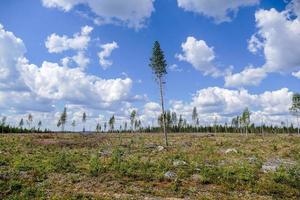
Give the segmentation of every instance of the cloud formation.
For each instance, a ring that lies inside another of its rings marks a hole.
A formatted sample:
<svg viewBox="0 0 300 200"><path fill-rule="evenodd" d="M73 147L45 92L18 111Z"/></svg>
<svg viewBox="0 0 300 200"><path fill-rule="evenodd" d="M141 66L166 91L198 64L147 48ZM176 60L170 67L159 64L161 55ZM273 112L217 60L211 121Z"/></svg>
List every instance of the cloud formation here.
<svg viewBox="0 0 300 200"><path fill-rule="evenodd" d="M119 48L118 44L114 41L111 43L109 43L101 45L102 51L98 53L99 61L99 62L103 69L107 69L109 67L113 64L112 61L107 59L107 58L111 56L113 50L117 49L118 48Z"/></svg>
<svg viewBox="0 0 300 200"><path fill-rule="evenodd" d="M94 0L42 0L42 2L45 7L62 9L63 11L68 12L78 5L84 5L90 8L90 9L95 16L94 21L97 24L124 24L128 26L136 29L140 29L144 26L146 21L151 15L154 10L153 0L101 0L102 1Z"/></svg>
<svg viewBox="0 0 300 200"><path fill-rule="evenodd" d="M268 119L274 123L280 124L281 120L290 118L289 109L291 102L292 92L285 88L273 91L267 91L260 94L250 94L246 89L237 90L233 90L217 87L209 87L197 91L193 96L191 101L188 103L178 100L174 100L170 101L170 109L182 115L190 121L192 113L193 107L196 107L199 113L199 117L202 124L211 123L213 122L215 117L217 117L219 122L225 123L226 122L230 122L233 116L241 114L247 106L252 112L252 122L257 124L261 123L261 119L264 118Z"/></svg>
<svg viewBox="0 0 300 200"><path fill-rule="evenodd" d="M89 26L85 26L81 28L81 32L79 33L75 33L71 38L65 35L61 36L60 36L55 33L54 33L47 37L47 40L45 41L45 45L49 52L50 53L60 53L64 51L71 50L86 50L90 41L90 33L92 32L93 28Z"/></svg>
<svg viewBox="0 0 300 200"><path fill-rule="evenodd" d="M214 63L215 59L215 53L213 47L209 47L204 40L198 40L192 36L188 36L186 40L181 46L182 50L182 54L176 54L175 56L178 60L183 61L185 61L191 64L195 69L204 73L204 75L211 75L215 77L220 76L221 72L216 68Z"/></svg>
<svg viewBox="0 0 300 200"><path fill-rule="evenodd" d="M269 10L260 9L255 13L256 23L258 30L255 34L252 35L249 41L248 48L250 52L255 53L262 51L265 58L265 64L258 68L245 68L242 72L234 74L229 74L225 79L225 86L258 85L266 77L268 73L290 73L300 68L300 23L299 10L300 4L298 0L293 0L284 11L280 12L272 8Z"/></svg>
<svg viewBox="0 0 300 200"><path fill-rule="evenodd" d="M190 11L199 14L209 17L213 18L216 23L218 23L227 22L232 20L232 15L235 16L241 7L253 6L258 4L261 0L230 0L228 1L220 0L177 0L178 7L182 8L186 11Z"/></svg>
<svg viewBox="0 0 300 200"><path fill-rule="evenodd" d="M84 105L93 108L105 108L110 109L114 104L118 104L129 99L130 92L132 85L132 80L128 78L103 79L94 75L89 75L81 69L89 63L80 51L72 60L78 63L78 67L68 67L66 60L63 66L55 63L44 61L40 67L29 62L24 55L26 51L25 45L21 39L16 37L13 33L4 30L3 26L0 26L0 71L3 72L0 77L1 81L0 96L0 108L13 111L21 110L25 112L30 110L39 111L53 110L53 105L63 102L76 105ZM81 34L77 37L85 36L92 30L87 27L83 27ZM71 43L73 43L74 36Z"/></svg>

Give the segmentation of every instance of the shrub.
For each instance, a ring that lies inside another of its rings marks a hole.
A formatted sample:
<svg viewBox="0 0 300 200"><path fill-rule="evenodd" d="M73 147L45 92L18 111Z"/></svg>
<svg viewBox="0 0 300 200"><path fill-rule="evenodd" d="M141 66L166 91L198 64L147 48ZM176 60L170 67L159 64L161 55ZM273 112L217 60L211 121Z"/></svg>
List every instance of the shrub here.
<svg viewBox="0 0 300 200"><path fill-rule="evenodd" d="M52 162L52 166L54 171L63 172L72 172L76 171L76 168L74 164L72 159L72 155L68 153L64 152L59 152L57 156L55 156Z"/></svg>
<svg viewBox="0 0 300 200"><path fill-rule="evenodd" d="M89 171L92 176L97 176L101 173L105 171L103 170L105 169L101 163L98 157L96 156L98 155L92 155L90 160L89 163Z"/></svg>

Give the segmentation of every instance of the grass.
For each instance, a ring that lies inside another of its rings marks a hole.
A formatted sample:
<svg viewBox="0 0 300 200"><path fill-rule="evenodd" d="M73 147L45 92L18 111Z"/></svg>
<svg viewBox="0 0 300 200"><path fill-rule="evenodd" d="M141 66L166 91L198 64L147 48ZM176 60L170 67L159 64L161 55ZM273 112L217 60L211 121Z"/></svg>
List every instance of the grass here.
<svg viewBox="0 0 300 200"><path fill-rule="evenodd" d="M267 135L263 137L257 135L241 136L237 134L218 134L212 137L204 134L170 134L170 146L159 152L157 145L163 145L162 134L107 134L91 135L69 134L26 134L22 135L0 135L0 199L132 199L165 198L216 199L300 199L300 137L285 135ZM272 158L288 159L294 162L294 166L288 167L282 166L273 172L264 173L261 169L263 163ZM173 178L167 178L163 175L169 171L174 172L177 176ZM224 153L228 148L234 148L238 152ZM175 166L173 161L179 161L186 163L181 165Z"/></svg>

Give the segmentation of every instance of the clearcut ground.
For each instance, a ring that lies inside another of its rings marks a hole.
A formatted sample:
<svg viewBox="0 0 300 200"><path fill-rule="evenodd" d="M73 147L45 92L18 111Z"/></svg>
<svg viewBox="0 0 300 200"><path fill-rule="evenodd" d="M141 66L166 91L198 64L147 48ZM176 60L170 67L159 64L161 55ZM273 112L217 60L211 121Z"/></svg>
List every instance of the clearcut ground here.
<svg viewBox="0 0 300 200"><path fill-rule="evenodd" d="M10 134L0 135L0 199L175 199L296 199L300 199L300 137L296 135L273 135L269 134L264 136L256 135L241 136L240 134L169 134L170 144L169 148L163 147L163 134L94 134L88 135L62 134Z"/></svg>

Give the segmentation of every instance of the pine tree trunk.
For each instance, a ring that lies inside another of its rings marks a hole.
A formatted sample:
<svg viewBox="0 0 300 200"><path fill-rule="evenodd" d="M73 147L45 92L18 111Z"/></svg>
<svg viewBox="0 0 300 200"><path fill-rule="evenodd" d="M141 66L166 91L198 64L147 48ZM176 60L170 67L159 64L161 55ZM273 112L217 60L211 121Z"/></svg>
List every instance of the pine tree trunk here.
<svg viewBox="0 0 300 200"><path fill-rule="evenodd" d="M299 135L299 116L297 114L297 131Z"/></svg>
<svg viewBox="0 0 300 200"><path fill-rule="evenodd" d="M163 96L163 92L162 79L160 78L159 80L160 92L161 106L162 114L163 130L165 138L165 145L168 146L168 139L166 130L165 117L164 102Z"/></svg>

